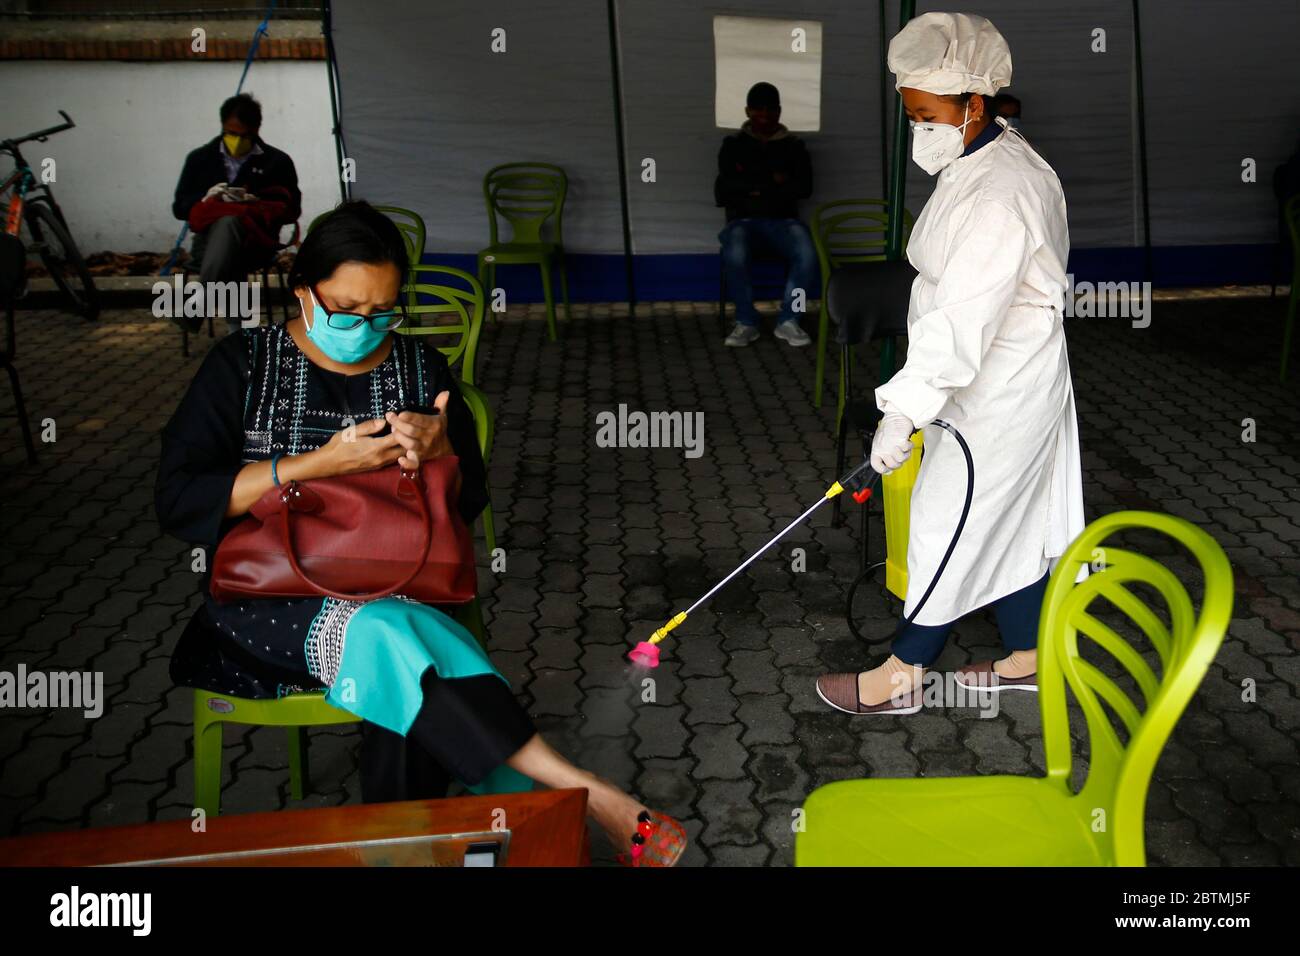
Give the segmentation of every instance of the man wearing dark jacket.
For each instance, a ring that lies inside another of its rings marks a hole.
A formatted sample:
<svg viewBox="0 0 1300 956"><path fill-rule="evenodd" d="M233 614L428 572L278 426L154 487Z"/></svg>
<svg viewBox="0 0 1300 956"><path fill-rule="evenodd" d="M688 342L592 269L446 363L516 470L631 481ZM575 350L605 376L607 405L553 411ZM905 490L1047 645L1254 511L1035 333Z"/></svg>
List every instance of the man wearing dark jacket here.
<svg viewBox="0 0 1300 956"><path fill-rule="evenodd" d="M263 142L259 135L262 118L261 105L247 93L227 99L220 108L222 134L188 154L176 189L172 209L176 218L187 221L195 234L191 252L199 264L200 282L225 282L245 279L249 271L267 264L279 248L279 226L297 221L300 215L301 197L294 165L288 154ZM239 328L238 318L228 315L231 332ZM196 329L203 319L196 317L187 320Z"/></svg>
<svg viewBox="0 0 1300 956"><path fill-rule="evenodd" d="M758 316L753 304L751 265L754 250L763 250L784 260L789 265L782 310L774 335L799 348L812 342L800 325L795 311L796 295L804 303L815 287L818 265L810 231L798 217L797 202L812 195L812 166L805 144L779 123L781 110L778 90L772 84L760 82L751 87L747 97L746 121L738 134L726 137L719 153L715 195L716 204L726 208L727 224L719 234L727 283L736 307L736 325L725 340L726 346L743 347L759 337Z"/></svg>

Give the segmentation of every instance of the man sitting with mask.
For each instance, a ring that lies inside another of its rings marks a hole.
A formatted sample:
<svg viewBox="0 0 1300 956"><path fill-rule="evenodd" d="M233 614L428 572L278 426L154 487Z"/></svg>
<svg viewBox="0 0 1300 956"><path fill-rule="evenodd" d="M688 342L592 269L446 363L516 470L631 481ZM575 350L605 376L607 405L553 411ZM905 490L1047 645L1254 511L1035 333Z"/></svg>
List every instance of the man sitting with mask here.
<svg viewBox="0 0 1300 956"><path fill-rule="evenodd" d="M286 153L262 141L259 135L262 119L261 105L249 94L240 94L226 100L220 108L221 134L188 154L174 195L173 215L188 222L195 235L191 250L199 268L200 282L244 281L249 271L266 266L279 248L279 226L297 221L301 211L301 194L293 161ZM203 317L174 320L191 323L191 331L200 327ZM238 316L227 316L231 332L240 327Z"/></svg>

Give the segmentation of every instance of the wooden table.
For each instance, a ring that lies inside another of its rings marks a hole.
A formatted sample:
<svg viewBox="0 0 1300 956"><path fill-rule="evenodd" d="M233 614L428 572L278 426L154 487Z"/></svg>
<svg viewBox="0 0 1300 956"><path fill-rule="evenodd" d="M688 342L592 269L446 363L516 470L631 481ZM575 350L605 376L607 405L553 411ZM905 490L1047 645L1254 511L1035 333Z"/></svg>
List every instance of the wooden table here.
<svg viewBox="0 0 1300 956"><path fill-rule="evenodd" d="M461 866L467 844L498 844L507 867L589 865L586 818L587 792L584 788L484 796L233 815L208 819L205 832L194 832L195 821L185 820L31 835L0 841L0 865L30 866L176 865L190 866Z"/></svg>

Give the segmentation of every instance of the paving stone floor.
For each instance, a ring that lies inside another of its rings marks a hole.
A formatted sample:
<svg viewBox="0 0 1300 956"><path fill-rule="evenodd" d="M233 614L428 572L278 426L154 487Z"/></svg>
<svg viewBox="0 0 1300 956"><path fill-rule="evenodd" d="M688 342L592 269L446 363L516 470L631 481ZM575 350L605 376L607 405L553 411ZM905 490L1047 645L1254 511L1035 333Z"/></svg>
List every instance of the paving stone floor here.
<svg viewBox="0 0 1300 956"><path fill-rule="evenodd" d="M817 673L863 666L875 651L852 639L843 618L843 595L858 566L855 526L835 530L819 515L673 635L650 703L642 703L621 655L820 495L833 473L832 409L811 407L812 355L767 338L745 350L725 350L711 304L657 303L629 323L625 306L576 306L558 344L548 344L536 309L487 324L479 377L499 416L490 476L506 570L493 574L480 542L480 573L493 657L550 740L571 757L684 820L691 834L690 864L784 865L792 861L791 812L816 785L852 777L1043 772L1037 696L1010 694L992 719L972 707L930 708L911 718L855 719L827 710L812 690ZM183 359L174 329L148 312L117 310L93 326L54 311L19 312L19 362L32 420L52 420L57 441L41 445L38 465L25 465L13 419L0 418L0 668L102 670L109 704L97 720L72 711L10 710L0 714L0 835L186 817L192 805L189 693L168 682L167 655L198 597L186 547L159 533L151 506L158 432L197 366L208 340ZM1147 330L1120 319L1072 319L1067 327L1079 410L1089 519L1124 507L1180 514L1210 531L1232 559L1236 596L1230 634L1156 767L1147 807L1146 838L1152 864L1300 864L1300 666L1300 366L1285 389L1275 382L1283 300L1159 301ZM285 735L272 729L227 731L225 811L357 802L355 729L312 731L314 790L301 804L288 800ZM633 410L703 411L705 451L596 447L596 415L621 403ZM938 665L948 669L997 651L992 618L978 613L962 621ZM862 603L863 628L888 634L899 606L874 585ZM1190 582L1191 565L1159 541L1151 546ZM791 570L795 547L805 549L806 571ZM1086 735L1075 721L1075 753L1086 754ZM0 387L0 415L13 413L9 391ZM1241 440L1246 418L1255 420L1255 442Z"/></svg>

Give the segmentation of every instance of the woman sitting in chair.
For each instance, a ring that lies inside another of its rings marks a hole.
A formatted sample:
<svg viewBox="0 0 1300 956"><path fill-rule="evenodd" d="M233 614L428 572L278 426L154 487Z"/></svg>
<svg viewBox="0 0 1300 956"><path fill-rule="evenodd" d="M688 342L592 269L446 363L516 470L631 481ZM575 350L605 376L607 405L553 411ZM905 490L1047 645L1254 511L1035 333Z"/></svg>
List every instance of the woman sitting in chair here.
<svg viewBox="0 0 1300 956"><path fill-rule="evenodd" d="M162 529L213 554L221 538L273 485L290 480L315 481L392 466L415 470L422 462L445 455L460 457L460 514L470 524L486 504L486 477L472 419L443 355L417 338L391 334L403 317L397 305L409 262L402 238L393 222L364 202L346 202L324 219L305 238L289 277L303 314L282 326L250 329L224 339L211 350L163 433L155 504ZM452 778L481 793L528 789L534 780L551 788L587 788L590 813L618 848L639 865L673 865L686 845L685 833L674 819L649 810L610 783L574 766L546 744L472 634L435 607L396 597L363 602L326 597L249 599L218 603L205 586L205 602L186 627L172 659L171 674L176 683L243 697L262 698L359 682L380 692L329 694L328 701L362 717L361 791L364 802L443 797ZM397 410L414 405L437 409L433 415Z"/></svg>

